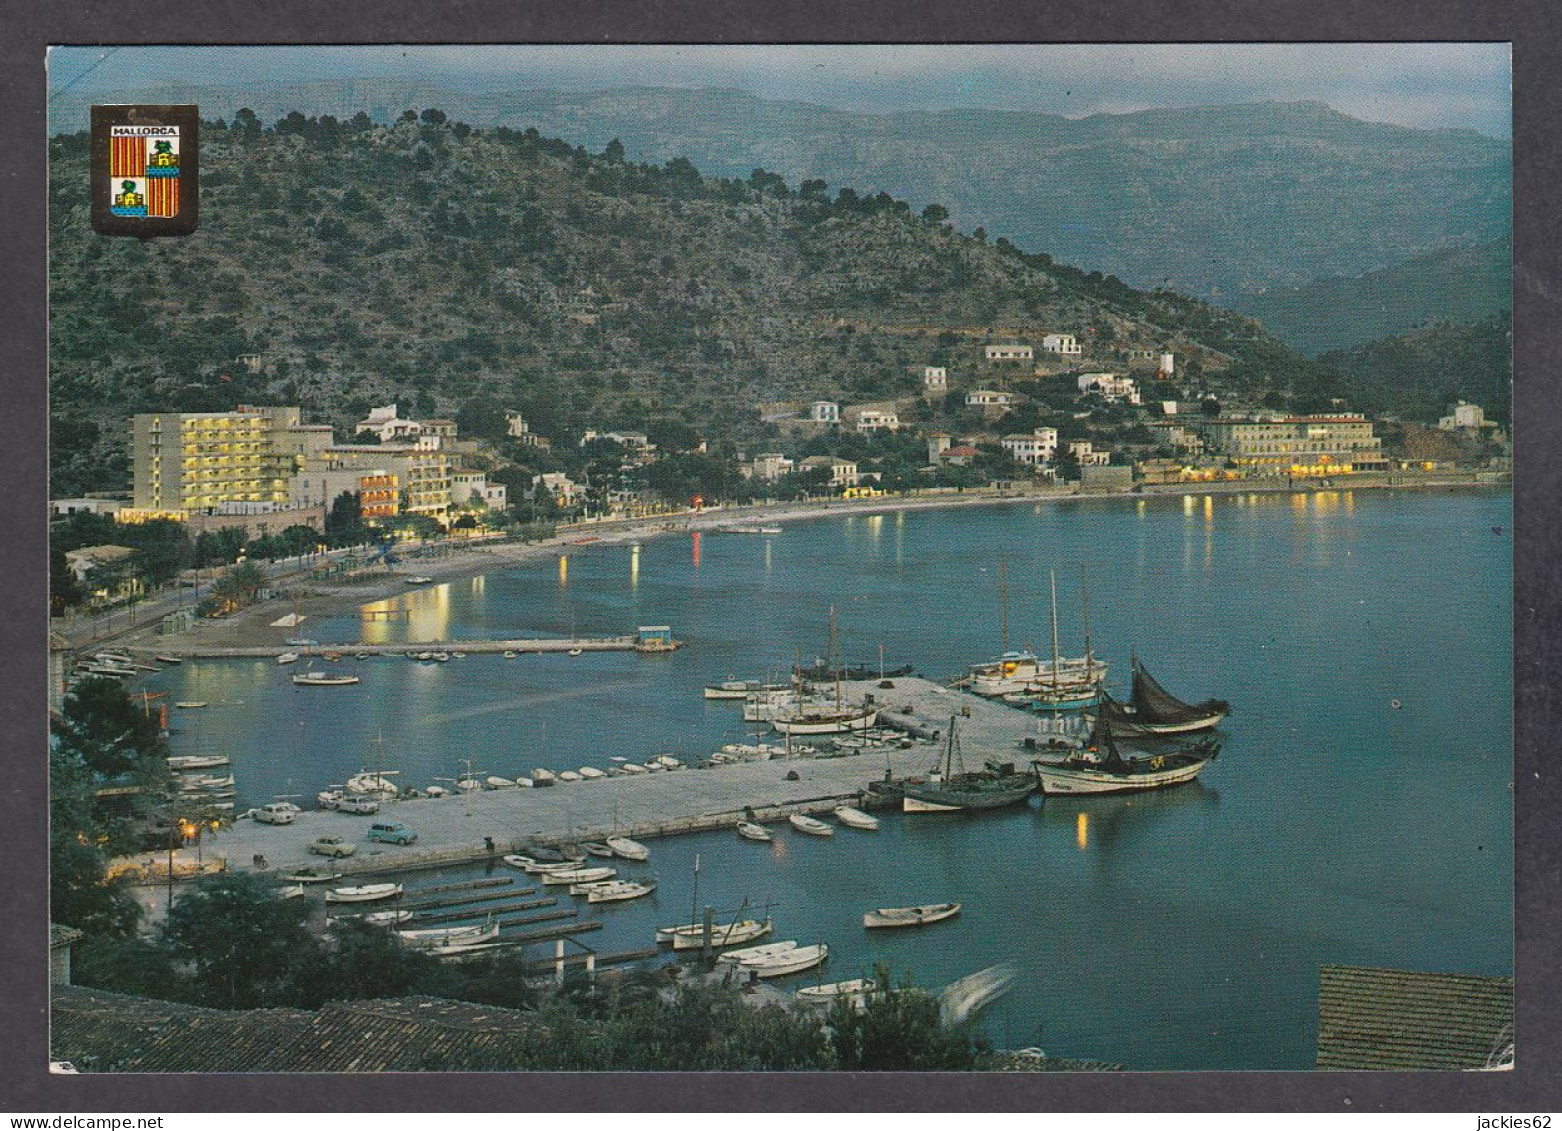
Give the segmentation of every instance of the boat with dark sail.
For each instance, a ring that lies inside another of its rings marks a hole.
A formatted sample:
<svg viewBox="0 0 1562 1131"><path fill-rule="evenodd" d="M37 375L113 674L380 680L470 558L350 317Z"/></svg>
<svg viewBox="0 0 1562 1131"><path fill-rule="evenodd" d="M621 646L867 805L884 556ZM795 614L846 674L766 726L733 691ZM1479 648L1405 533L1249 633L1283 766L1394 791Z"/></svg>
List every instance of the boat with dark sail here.
<svg viewBox="0 0 1562 1131"><path fill-rule="evenodd" d="M902 784L902 810L909 813L957 812L992 809L1021 803L1038 787L1035 775L1016 772L1013 763L986 762L982 771L966 771L956 731L957 716L951 716L948 737L937 764L925 778L909 778Z"/></svg>
<svg viewBox="0 0 1562 1131"><path fill-rule="evenodd" d="M1189 704L1168 693L1134 656L1131 660L1133 675L1131 695L1128 703L1120 703L1103 694L1099 707L1099 715L1106 720L1114 734L1127 737L1180 735L1213 729L1231 713L1231 705L1224 700L1210 699L1198 704Z"/></svg>
<svg viewBox="0 0 1562 1131"><path fill-rule="evenodd" d="M1067 795L1131 792L1169 787L1192 781L1219 752L1221 744L1210 738L1161 752L1123 757L1113 737L1113 725L1106 721L1110 710L1120 706L1103 690L1101 708L1084 743L1076 746L1057 740L1048 744L1053 757L1034 760L1032 766L1044 794Z"/></svg>

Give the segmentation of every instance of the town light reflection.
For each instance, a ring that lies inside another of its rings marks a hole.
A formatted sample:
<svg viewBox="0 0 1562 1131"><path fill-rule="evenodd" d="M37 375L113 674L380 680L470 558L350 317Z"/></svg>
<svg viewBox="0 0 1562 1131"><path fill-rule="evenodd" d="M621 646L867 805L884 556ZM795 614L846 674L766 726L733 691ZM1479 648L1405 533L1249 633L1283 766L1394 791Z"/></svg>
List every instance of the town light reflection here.
<svg viewBox="0 0 1562 1131"><path fill-rule="evenodd" d="M1089 824L1088 813L1081 811L1076 815L1076 844L1081 851L1087 849L1089 844Z"/></svg>

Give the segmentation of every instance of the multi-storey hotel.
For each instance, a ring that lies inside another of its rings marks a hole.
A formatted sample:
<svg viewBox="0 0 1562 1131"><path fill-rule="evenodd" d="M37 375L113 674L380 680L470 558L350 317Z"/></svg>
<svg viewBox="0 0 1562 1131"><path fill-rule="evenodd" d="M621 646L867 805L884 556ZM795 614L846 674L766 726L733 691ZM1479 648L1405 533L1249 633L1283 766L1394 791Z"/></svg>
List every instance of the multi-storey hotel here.
<svg viewBox="0 0 1562 1131"><path fill-rule="evenodd" d="M287 506L291 479L301 467L308 448L319 442L320 426L302 426L298 407L239 407L229 412L136 414L132 420L133 505L136 510L181 516L227 509L255 509ZM324 429L324 441L329 443L329 428Z"/></svg>
<svg viewBox="0 0 1562 1131"><path fill-rule="evenodd" d="M1208 450L1225 454L1234 465L1250 474L1282 476L1347 474L1356 471L1381 470L1388 466L1381 450L1381 439L1373 434L1373 423L1360 414L1219 417L1197 424Z"/></svg>

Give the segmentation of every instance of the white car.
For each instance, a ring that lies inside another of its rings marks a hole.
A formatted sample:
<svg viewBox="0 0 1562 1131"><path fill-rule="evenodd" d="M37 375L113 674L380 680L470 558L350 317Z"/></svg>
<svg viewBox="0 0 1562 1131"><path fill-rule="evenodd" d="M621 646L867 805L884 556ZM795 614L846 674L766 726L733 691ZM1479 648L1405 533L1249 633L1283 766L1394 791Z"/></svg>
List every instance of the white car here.
<svg viewBox="0 0 1562 1131"><path fill-rule="evenodd" d="M357 795L346 795L339 800L335 807L338 812L361 815L367 815L377 813L380 807L379 802L371 798Z"/></svg>
<svg viewBox="0 0 1562 1131"><path fill-rule="evenodd" d="M296 808L284 803L273 803L251 810L251 816L256 822L276 825L284 825L293 823L295 819Z"/></svg>

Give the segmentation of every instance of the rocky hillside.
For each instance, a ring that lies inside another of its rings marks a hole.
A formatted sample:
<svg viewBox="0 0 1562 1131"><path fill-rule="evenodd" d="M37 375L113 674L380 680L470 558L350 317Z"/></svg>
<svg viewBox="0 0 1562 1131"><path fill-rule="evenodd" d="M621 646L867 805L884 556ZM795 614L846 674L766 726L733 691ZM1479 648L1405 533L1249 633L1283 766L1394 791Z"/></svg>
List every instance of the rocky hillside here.
<svg viewBox="0 0 1562 1131"><path fill-rule="evenodd" d="M1300 361L1243 317L1166 292L1141 293L1117 281L956 233L937 213L923 215L886 195L835 194L765 173L730 181L703 177L689 161L636 165L615 145L596 155L530 131L475 130L433 111L386 126L293 114L269 129L249 114L203 132L201 230L187 239L142 242L96 236L89 227L86 135L64 135L51 142L51 324L55 494L125 486L124 423L130 413L158 408L215 409L241 402L302 404L311 418L346 426L372 404L395 400L419 414L451 414L472 401L522 409L544 435L677 418L720 440L763 436L758 403L825 396L847 402L914 394L921 364L946 364L977 379L981 344L993 337L1075 331L1105 363L1129 348L1173 348L1197 370L1253 381Z"/></svg>
<svg viewBox="0 0 1562 1131"><path fill-rule="evenodd" d="M1434 251L1503 238L1509 231L1511 156L1509 143L1465 130L1419 130L1354 119L1313 101L1163 109L1071 119L1046 113L982 110L861 114L807 103L771 101L732 90L612 89L603 91L443 90L392 79L359 79L268 88L164 88L122 92L147 101L194 101L208 115L230 115L247 104L272 121L290 110L347 117L361 109L389 121L404 107L435 105L476 126L534 127L598 150L618 137L632 159L660 164L682 156L713 175L746 177L755 166L779 172L793 185L810 178L905 198L918 210L929 202L947 206L961 231L983 226L1027 249L1118 276L1139 287L1167 286L1220 301L1240 292L1302 285L1317 278L1355 276ZM82 128L84 99L68 94L54 110L63 129Z"/></svg>
<svg viewBox="0 0 1562 1131"><path fill-rule="evenodd" d="M1324 354L1319 361L1342 375L1358 405L1367 411L1390 411L1411 420L1434 421L1456 400L1462 399L1481 404L1489 418L1506 424L1510 419L1512 387L1511 350L1511 317L1505 313L1471 324L1443 323L1353 348Z"/></svg>

